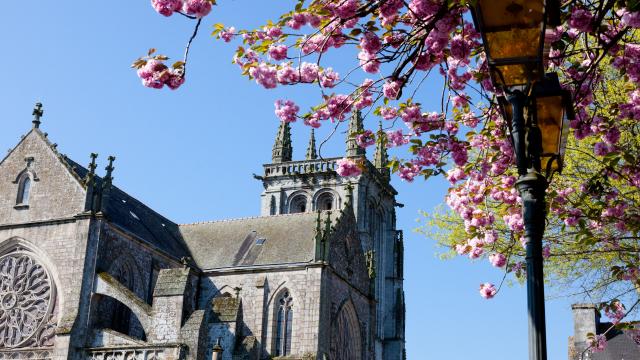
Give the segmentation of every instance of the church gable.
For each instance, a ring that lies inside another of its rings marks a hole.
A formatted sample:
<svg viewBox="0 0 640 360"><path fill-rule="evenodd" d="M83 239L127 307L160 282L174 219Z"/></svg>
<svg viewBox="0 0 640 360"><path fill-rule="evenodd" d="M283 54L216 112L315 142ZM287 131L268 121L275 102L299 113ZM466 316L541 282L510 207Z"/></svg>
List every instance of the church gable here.
<svg viewBox="0 0 640 360"><path fill-rule="evenodd" d="M71 170L43 133L39 129L35 128L28 133L23 138L0 163L0 224L19 223L67 217L75 215L83 211L86 193L81 181Z"/></svg>

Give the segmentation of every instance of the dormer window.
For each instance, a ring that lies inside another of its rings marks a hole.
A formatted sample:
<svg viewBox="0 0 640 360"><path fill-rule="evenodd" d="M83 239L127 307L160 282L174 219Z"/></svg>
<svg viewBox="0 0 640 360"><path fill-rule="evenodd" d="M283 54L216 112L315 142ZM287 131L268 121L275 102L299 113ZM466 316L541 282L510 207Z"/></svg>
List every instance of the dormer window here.
<svg viewBox="0 0 640 360"><path fill-rule="evenodd" d="M28 205L31 187L31 179L28 175L24 175L19 182L18 192L17 196L16 205L20 206L21 205Z"/></svg>

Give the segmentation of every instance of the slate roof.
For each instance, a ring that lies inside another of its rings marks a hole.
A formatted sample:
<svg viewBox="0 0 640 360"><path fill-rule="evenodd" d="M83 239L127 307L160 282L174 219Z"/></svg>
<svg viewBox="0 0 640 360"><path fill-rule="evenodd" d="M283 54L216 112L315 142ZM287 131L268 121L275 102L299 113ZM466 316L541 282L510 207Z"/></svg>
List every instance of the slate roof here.
<svg viewBox="0 0 640 360"><path fill-rule="evenodd" d="M640 347L633 338L633 333L629 331L613 330L607 334L607 346L603 352L596 352L591 355L591 360L640 360ZM602 333L612 325L611 323L600 323L598 327L598 333Z"/></svg>
<svg viewBox="0 0 640 360"><path fill-rule="evenodd" d="M180 230L193 258L201 269L216 269L229 267L309 262L313 260L315 255L315 234L317 213L292 214L219 221L213 222L180 225Z"/></svg>
<svg viewBox="0 0 640 360"><path fill-rule="evenodd" d="M179 232L178 225L159 214L141 202L115 186L113 186L110 195L108 203L106 205L107 219L114 224L137 236L151 245L179 259L190 255L186 245ZM83 166L63 155L62 160L67 162L70 168L79 178L84 179L89 171ZM96 182L100 187L102 183L102 178L96 176Z"/></svg>

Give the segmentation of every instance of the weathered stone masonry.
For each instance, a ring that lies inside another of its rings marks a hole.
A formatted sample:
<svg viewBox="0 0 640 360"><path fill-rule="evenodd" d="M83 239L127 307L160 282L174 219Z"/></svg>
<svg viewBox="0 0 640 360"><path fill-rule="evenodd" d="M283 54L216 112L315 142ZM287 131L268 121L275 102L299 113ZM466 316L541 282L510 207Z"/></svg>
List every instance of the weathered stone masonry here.
<svg viewBox="0 0 640 360"><path fill-rule="evenodd" d="M350 120L347 156L362 159L367 169L360 177L341 178L334 172L337 158L318 159L312 132L305 161L293 161L290 125L281 124L273 149L272 163L264 166L262 199L260 217L177 225L113 185L115 158L109 157L103 176L98 175L98 156L92 153L87 168L61 154L40 129L41 112L38 107L30 130L0 163L0 359L212 359L227 360L276 358L349 360L368 359L401 360L404 356L404 312L401 233L395 229L395 190L390 186L384 146L378 145L373 163L366 160L364 150L356 147L353 134L362 127L359 113Z"/></svg>

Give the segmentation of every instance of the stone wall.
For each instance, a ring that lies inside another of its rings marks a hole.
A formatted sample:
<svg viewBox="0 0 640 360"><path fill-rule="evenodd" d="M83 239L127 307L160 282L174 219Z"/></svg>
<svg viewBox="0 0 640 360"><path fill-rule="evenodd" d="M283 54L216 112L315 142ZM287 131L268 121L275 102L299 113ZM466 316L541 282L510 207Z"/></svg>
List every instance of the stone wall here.
<svg viewBox="0 0 640 360"><path fill-rule="evenodd" d="M44 222L27 226L15 225L0 225L0 253L4 255L20 251L32 253L37 260L49 271L56 290L57 310L55 320L57 324L55 343L56 347L55 354L57 359L67 359L69 344L75 346L85 338L81 334L87 329L82 326L82 311L86 308L88 299L83 294L84 282L86 281L85 270L86 264L91 262L93 251L91 247L94 243L89 241L90 219L76 219L78 220ZM89 258L85 257L88 252Z"/></svg>
<svg viewBox="0 0 640 360"><path fill-rule="evenodd" d="M352 360L365 360L374 359L375 343L375 303L373 299L350 284L348 280L342 277L330 268L326 268L323 274L323 304L320 322L320 352L332 356L338 350L344 350L348 345L358 350L359 356L353 355ZM338 324L342 309L353 306L357 320L358 334L341 332ZM340 349L336 349L336 341L340 341Z"/></svg>
<svg viewBox="0 0 640 360"><path fill-rule="evenodd" d="M263 356L268 356L273 350L274 342L275 314L276 308L274 303L283 290L287 289L293 298L294 315L293 320L292 355L301 356L306 353L317 351L319 325L321 268L318 264L305 267L299 266L290 269L284 268L261 271L257 269L253 271L230 273L207 273L201 282L200 308L210 306L212 299L225 293L235 297L238 293L241 303L238 316L240 320L237 326L221 322L210 328L208 350L214 345L218 337L222 337L223 360L232 360L231 346L238 352L242 351L240 344L243 338L254 337Z"/></svg>

